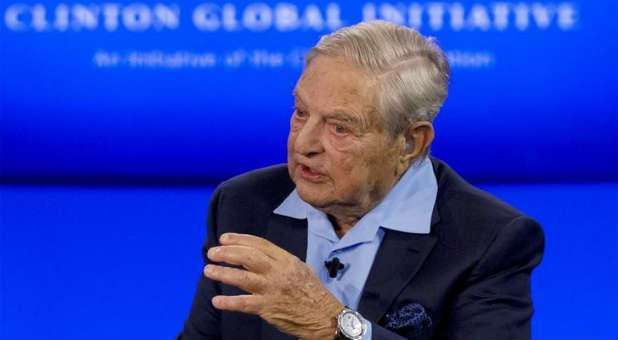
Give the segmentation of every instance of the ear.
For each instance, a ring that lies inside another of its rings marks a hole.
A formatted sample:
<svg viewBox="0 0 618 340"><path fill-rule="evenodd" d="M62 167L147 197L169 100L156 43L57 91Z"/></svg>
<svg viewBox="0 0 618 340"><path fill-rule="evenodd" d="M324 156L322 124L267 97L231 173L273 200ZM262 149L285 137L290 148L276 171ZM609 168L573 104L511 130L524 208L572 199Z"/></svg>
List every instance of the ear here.
<svg viewBox="0 0 618 340"><path fill-rule="evenodd" d="M434 138L434 131L432 123L428 121L419 121L410 125L408 129L403 134L405 145L404 145L401 157L402 163L410 164L424 154L430 146Z"/></svg>

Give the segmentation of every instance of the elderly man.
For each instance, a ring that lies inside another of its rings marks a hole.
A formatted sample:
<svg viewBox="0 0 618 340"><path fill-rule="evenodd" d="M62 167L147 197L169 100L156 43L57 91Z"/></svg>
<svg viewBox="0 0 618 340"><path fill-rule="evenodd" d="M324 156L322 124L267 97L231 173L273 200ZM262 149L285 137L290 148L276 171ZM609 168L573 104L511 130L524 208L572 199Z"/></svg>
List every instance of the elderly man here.
<svg viewBox="0 0 618 340"><path fill-rule="evenodd" d="M241 175L220 185L213 196L208 217L208 237L202 252L207 261L181 337L185 339L201 338L258 339L298 338L305 339L486 338L528 338L533 310L530 295L530 272L541 260L544 242L539 224L497 199L469 185L441 161L427 156L435 133L431 124L446 97L450 72L446 57L435 43L410 29L383 22L369 22L342 29L322 38L306 57L306 67L294 90L295 109L290 120L287 166L275 166Z"/></svg>

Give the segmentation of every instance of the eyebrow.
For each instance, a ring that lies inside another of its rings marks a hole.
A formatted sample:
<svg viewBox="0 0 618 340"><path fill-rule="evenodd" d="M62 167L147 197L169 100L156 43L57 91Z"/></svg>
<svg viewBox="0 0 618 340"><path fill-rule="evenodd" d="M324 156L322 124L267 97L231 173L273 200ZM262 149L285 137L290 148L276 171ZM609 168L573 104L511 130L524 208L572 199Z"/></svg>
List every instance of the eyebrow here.
<svg viewBox="0 0 618 340"><path fill-rule="evenodd" d="M358 124L360 122L358 118L354 116L352 116L344 112L336 111L334 112L326 115L325 117L328 119L333 119L345 122L354 124Z"/></svg>
<svg viewBox="0 0 618 340"><path fill-rule="evenodd" d="M293 96L302 103L304 104L304 100L303 102L302 98L299 93L296 89L297 88L295 88L292 93Z"/></svg>
<svg viewBox="0 0 618 340"><path fill-rule="evenodd" d="M329 119L333 119L349 123L356 124L360 123L360 120L358 118L347 113L344 111L336 110L332 112L325 115L325 118ZM304 105L304 102L298 91L295 88L292 93L294 97Z"/></svg>

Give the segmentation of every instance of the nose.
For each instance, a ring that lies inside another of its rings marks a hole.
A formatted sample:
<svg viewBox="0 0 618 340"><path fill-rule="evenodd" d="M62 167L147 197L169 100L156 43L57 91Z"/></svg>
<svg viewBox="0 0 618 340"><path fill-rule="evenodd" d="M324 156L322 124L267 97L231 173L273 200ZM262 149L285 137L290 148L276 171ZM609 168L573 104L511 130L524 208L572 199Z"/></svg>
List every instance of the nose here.
<svg viewBox="0 0 618 340"><path fill-rule="evenodd" d="M320 120L311 117L301 128L296 137L294 144L294 148L295 152L303 155L306 157L312 157L324 151L322 141L321 142L322 126Z"/></svg>

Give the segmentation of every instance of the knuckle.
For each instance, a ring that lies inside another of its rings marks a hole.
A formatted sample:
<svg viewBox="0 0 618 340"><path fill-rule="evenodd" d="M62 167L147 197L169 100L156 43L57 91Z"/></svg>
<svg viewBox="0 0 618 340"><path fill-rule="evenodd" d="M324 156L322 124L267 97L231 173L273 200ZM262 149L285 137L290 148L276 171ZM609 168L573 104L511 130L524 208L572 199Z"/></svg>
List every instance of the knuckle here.
<svg viewBox="0 0 618 340"><path fill-rule="evenodd" d="M250 277L248 272L246 271L242 271L239 278L242 283L246 285L246 284L250 282Z"/></svg>
<svg viewBox="0 0 618 340"><path fill-rule="evenodd" d="M269 261L264 261L263 266L264 271L271 271L273 267L271 262Z"/></svg>
<svg viewBox="0 0 618 340"><path fill-rule="evenodd" d="M246 299L240 298L236 300L236 306L237 308L242 310L246 309L247 305Z"/></svg>
<svg viewBox="0 0 618 340"><path fill-rule="evenodd" d="M253 249L249 251L246 256L247 256L248 263L253 264L257 261L257 252Z"/></svg>
<svg viewBox="0 0 618 340"><path fill-rule="evenodd" d="M264 278L260 277L253 282L251 287L254 292L258 293L262 293L266 291L269 286L273 286L268 284L268 280Z"/></svg>
<svg viewBox="0 0 618 340"><path fill-rule="evenodd" d="M233 302L226 298L224 299L222 299L220 303L224 307L222 308L229 309L233 307Z"/></svg>
<svg viewBox="0 0 618 340"><path fill-rule="evenodd" d="M300 265L304 263L304 262L300 260L297 256L293 255L292 254L289 258L292 264L296 265Z"/></svg>

